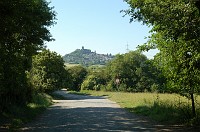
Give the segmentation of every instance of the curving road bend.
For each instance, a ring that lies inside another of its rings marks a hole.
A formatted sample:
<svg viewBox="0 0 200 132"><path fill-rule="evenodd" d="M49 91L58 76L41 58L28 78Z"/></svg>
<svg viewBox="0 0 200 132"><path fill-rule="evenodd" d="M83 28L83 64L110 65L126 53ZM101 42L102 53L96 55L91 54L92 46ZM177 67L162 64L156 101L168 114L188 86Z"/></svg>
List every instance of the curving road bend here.
<svg viewBox="0 0 200 132"><path fill-rule="evenodd" d="M67 100L55 100L56 103L49 108L40 116L32 122L27 124L20 129L22 131L48 132L82 132L86 131L88 132L92 131L115 132L131 132L140 131L144 132L155 131L178 131L179 128L167 126L159 125L142 118L142 117L132 114L128 113L127 111L123 109L117 104L103 97L89 96L78 95L68 94L64 91L57 91L56 93L65 97Z"/></svg>

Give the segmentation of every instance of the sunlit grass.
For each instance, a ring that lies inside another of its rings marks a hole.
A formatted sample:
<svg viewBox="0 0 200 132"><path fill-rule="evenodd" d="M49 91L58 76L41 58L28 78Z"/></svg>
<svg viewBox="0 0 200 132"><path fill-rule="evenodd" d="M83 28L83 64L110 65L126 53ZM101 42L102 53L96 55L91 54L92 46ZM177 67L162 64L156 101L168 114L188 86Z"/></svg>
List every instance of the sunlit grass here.
<svg viewBox="0 0 200 132"><path fill-rule="evenodd" d="M191 102L185 97L176 94L146 93L133 93L117 92L113 92L93 91L81 91L81 93L90 94L96 96L103 96L107 95L109 99L118 103L122 108L126 108L128 111L139 114L145 116L146 116L157 121L170 124L179 124L186 123L190 122L192 114L191 113ZM199 118L200 109L200 105L197 103L200 102L200 97L196 95L196 103L197 115Z"/></svg>
<svg viewBox="0 0 200 132"><path fill-rule="evenodd" d="M64 65L69 68L72 67L81 65L79 64L75 64L65 63Z"/></svg>

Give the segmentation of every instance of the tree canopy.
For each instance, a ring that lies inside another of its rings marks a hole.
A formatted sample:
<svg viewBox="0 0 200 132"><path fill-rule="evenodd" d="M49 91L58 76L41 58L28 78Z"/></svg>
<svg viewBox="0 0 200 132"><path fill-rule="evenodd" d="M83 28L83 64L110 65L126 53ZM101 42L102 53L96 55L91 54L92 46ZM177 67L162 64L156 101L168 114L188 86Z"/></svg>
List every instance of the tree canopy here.
<svg viewBox="0 0 200 132"><path fill-rule="evenodd" d="M68 72L70 73L72 80L72 84L70 88L70 90L80 91L81 89L81 85L87 74L87 72L86 68L80 65L76 66L68 68Z"/></svg>
<svg viewBox="0 0 200 132"><path fill-rule="evenodd" d="M31 60L32 56L40 49L44 47L44 41L51 41L52 39L51 35L48 28L55 23L55 13L52 7L49 7L49 3L44 0L33 0L29 1L25 0L0 0L0 26L1 24L0 33L0 91L0 102L1 106L0 111L8 105L17 104L22 104L26 103L30 97L31 90L27 83L27 79L25 71L30 70L31 66Z"/></svg>
<svg viewBox="0 0 200 132"><path fill-rule="evenodd" d="M150 60L147 59L147 57L139 52L135 51L131 51L131 52L124 54L120 55L116 55L115 59L108 64L107 67L107 72L109 77L110 75L110 83L116 90L123 91L136 92L151 91L152 84L153 85L162 85L162 83L156 80L159 80L159 71L155 68L154 67ZM116 82L117 79L119 79L119 83Z"/></svg>
<svg viewBox="0 0 200 132"><path fill-rule="evenodd" d="M69 75L65 69L64 62L61 56L54 52L52 52L48 50L43 50L42 52L37 55L33 56L33 58L32 69L30 70L29 77L31 83L35 90L41 92L48 92L56 90L63 88L66 88L69 81Z"/></svg>
<svg viewBox="0 0 200 132"><path fill-rule="evenodd" d="M149 50L149 48L158 48L160 51L159 55L156 56L158 66L163 70L168 80L168 85L172 90L173 92L177 92L188 97L190 96L192 101L192 107L193 115L195 115L194 99L193 94L195 93L199 93L200 79L200 71L199 67L200 61L200 45L199 47L200 39L200 14L199 10L196 5L197 1L187 0L178 0L174 1L168 0L124 0L130 5L130 9L123 11L131 17L130 21L136 20L144 22L142 23L153 27L151 31L152 34L149 41L144 45L138 47L143 50Z"/></svg>

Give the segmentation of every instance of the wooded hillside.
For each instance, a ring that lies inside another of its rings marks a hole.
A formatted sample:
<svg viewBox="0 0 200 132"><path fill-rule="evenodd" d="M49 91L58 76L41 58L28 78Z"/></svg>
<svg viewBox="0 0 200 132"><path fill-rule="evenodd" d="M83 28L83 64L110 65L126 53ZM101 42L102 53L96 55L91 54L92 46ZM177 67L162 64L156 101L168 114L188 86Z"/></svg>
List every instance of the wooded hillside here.
<svg viewBox="0 0 200 132"><path fill-rule="evenodd" d="M89 49L84 49L84 47L81 48L83 49L77 49L69 54L66 54L63 58L66 63L76 64L80 64L85 66L94 65L104 65L110 60L114 58L114 56L110 54L99 54L95 52L93 52Z"/></svg>

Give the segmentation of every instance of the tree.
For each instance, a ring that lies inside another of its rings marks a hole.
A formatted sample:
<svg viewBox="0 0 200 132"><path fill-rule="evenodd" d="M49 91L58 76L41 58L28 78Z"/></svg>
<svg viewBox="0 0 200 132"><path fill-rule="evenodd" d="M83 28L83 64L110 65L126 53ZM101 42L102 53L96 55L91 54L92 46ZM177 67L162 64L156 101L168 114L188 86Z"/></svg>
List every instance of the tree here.
<svg viewBox="0 0 200 132"><path fill-rule="evenodd" d="M49 27L55 23L54 21L55 17L55 13L49 5L45 0L33 0L29 1L25 0L0 0L0 26L1 24L0 33L0 87L0 102L1 106L0 111L7 108L7 106L15 104L19 105L20 104L25 104L31 96L31 90L27 83L27 79L26 76L25 71L30 70L31 66L31 57L40 49L44 47L44 41L52 41L51 35L47 27Z"/></svg>
<svg viewBox="0 0 200 132"><path fill-rule="evenodd" d="M85 79L81 85L81 90L96 90L97 85L98 87L97 80L98 78L94 75L88 75Z"/></svg>
<svg viewBox="0 0 200 132"><path fill-rule="evenodd" d="M29 78L32 85L37 92L49 92L63 88L68 86L67 84L69 81L69 72L68 74L64 67L64 62L61 56L54 52L52 52L48 50L44 50L37 55L33 56L33 61L32 68L29 74Z"/></svg>
<svg viewBox="0 0 200 132"><path fill-rule="evenodd" d="M104 88L105 90L105 86L107 81L107 77L105 73L105 68L103 67L94 66L90 66L89 68L88 66L88 74L81 85L81 90L95 90L97 91L102 89L100 88Z"/></svg>
<svg viewBox="0 0 200 132"><path fill-rule="evenodd" d="M79 65L78 66L74 66L69 68L68 70L71 76L72 80L72 87L71 85L70 90L80 91L81 89L81 85L87 74L87 72L86 68L82 67L84 66Z"/></svg>
<svg viewBox="0 0 200 132"><path fill-rule="evenodd" d="M109 87L111 85L112 87L115 83L115 89L112 90L114 90L134 92L141 92L146 90L151 91L151 84L152 86L155 82L156 84L159 82L157 82L154 74L157 72L156 69L157 68L152 68L153 66L147 58L147 57L139 52L135 51L131 51L131 52L124 54L120 55L116 55L116 56L107 66L107 74L110 75L110 82L108 82ZM118 82L115 81L118 80Z"/></svg>
<svg viewBox="0 0 200 132"><path fill-rule="evenodd" d="M135 20L142 21L143 23L153 27L151 33L150 40L144 45L139 48L145 49L157 47L160 51L159 55L157 56L159 67L164 71L168 81L168 86L171 86L177 92L188 97L190 96L192 104L192 109L193 117L196 115L195 110L194 93L199 93L200 77L200 71L199 67L200 61L200 45L199 47L200 39L200 12L195 4L199 3L192 0L178 0L174 1L168 0L124 0L130 5L130 9L123 11L127 14L131 16L131 21Z"/></svg>

